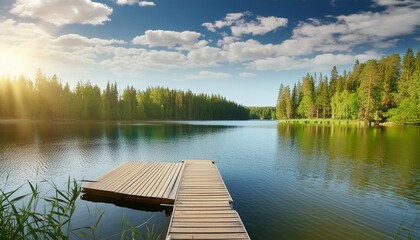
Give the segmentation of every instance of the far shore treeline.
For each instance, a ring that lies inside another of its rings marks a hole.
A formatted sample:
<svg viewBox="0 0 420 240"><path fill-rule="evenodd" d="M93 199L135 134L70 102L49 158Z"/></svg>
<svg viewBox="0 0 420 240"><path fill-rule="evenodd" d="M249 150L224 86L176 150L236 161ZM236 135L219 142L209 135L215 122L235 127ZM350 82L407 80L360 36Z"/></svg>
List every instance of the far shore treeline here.
<svg viewBox="0 0 420 240"><path fill-rule="evenodd" d="M116 83L108 83L105 89L101 90L97 85L93 85L89 82L79 82L75 88L71 90L68 83L62 84L57 76L47 77L38 69L34 81L24 76L12 79L7 76L0 76L0 119L24 119L47 120L69 119L84 120L235 120L258 119L324 119L355 120L373 122L389 122L416 124L420 124L420 49L416 54L409 48L401 59L398 53L383 57L379 60L369 60L365 63L355 62L352 71L345 71L340 75L334 65L330 77L319 74L308 74L291 87L280 85L276 107L245 107L218 95L197 94L190 91L172 90L161 87L150 87L144 90L137 90L129 85L119 94Z"/></svg>
<svg viewBox="0 0 420 240"><path fill-rule="evenodd" d="M302 80L297 82L293 87L280 85L276 109L277 119L316 118L349 119L373 122L389 122L416 124L420 124L420 48L415 56L412 49L408 49L401 60L399 54L392 54L377 60L368 60L365 64L356 61L352 70L339 75L337 69L333 67L329 78L320 74L316 75L307 74Z"/></svg>
<svg viewBox="0 0 420 240"><path fill-rule="evenodd" d="M171 90L163 87L152 87L142 91L129 87L125 88L120 95L116 84L108 84L103 91L96 85L92 85L89 81L85 83L79 82L73 91L67 83L63 85L55 74L49 79L39 70L36 75L34 82L23 76L13 80L4 76L0 80L0 119L36 119L45 120L66 119L89 120L239 120L248 119L250 113L247 108L228 100L218 95L195 94L190 91Z"/></svg>

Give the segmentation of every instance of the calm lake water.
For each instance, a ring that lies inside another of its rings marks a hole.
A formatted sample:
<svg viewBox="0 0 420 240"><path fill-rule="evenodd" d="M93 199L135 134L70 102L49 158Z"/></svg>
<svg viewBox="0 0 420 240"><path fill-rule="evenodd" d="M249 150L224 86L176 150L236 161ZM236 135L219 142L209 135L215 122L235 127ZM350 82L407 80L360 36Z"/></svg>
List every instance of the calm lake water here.
<svg viewBox="0 0 420 240"><path fill-rule="evenodd" d="M78 180L92 179L125 161L154 161L179 162L184 159L210 159L215 161L234 201L234 207L240 215L249 234L252 239L395 239L420 239L420 127L363 128L339 126L286 125L271 121L247 121L173 122L122 124L112 123L39 123L4 121L0 123L0 183L5 183L8 175L7 189L23 184L28 180L40 183L41 188L48 194L49 186L43 180L54 181L59 187L64 187L69 176ZM121 232L121 221L123 214L125 220L136 226L149 219L149 226L155 226L165 237L170 218L170 210L143 205L130 206L138 209L106 203L88 201L79 199L73 225L74 227L92 224L98 214L96 208L105 212L99 227L100 238L105 238ZM22 192L29 191L23 187Z"/></svg>

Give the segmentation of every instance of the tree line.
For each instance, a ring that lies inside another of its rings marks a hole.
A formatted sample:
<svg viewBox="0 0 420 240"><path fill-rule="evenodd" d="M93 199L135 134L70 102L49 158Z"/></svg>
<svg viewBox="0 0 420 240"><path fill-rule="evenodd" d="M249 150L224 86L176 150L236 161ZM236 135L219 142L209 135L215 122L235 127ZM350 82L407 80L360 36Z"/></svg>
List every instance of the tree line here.
<svg viewBox="0 0 420 240"><path fill-rule="evenodd" d="M369 60L365 63L355 62L352 71L344 71L340 76L335 65L332 69L330 77L314 74L308 74L291 87L280 85L276 107L276 115L278 119L306 118L354 119L372 122L380 122L389 121L401 123L420 123L420 49L415 55L412 49L408 49L401 60L399 54L393 54L383 57L379 60Z"/></svg>
<svg viewBox="0 0 420 240"><path fill-rule="evenodd" d="M250 110L219 95L196 94L189 91L172 90L161 87L150 87L142 91L128 86L119 94L116 82L112 84L108 83L105 89L101 90L97 85L92 85L89 81L85 83L79 82L75 88L71 89L68 83L63 85L55 74L49 79L39 69L34 82L22 75L17 79L10 79L10 77L3 76L0 81L0 118L27 119L68 119L91 120L237 120L248 119Z"/></svg>
<svg viewBox="0 0 420 240"><path fill-rule="evenodd" d="M264 107L248 107L249 111L249 119L268 120L275 120L276 118L276 107L266 106Z"/></svg>

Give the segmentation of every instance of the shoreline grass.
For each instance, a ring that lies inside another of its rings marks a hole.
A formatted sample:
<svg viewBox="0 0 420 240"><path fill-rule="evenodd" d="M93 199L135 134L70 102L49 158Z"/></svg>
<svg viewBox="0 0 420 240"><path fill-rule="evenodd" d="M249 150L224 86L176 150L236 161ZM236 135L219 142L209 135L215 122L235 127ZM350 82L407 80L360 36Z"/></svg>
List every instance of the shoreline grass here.
<svg viewBox="0 0 420 240"><path fill-rule="evenodd" d="M73 228L73 218L76 208L76 201L81 194L80 187L76 180L71 180L68 178L67 185L64 190L60 190L54 183L48 182L52 189L52 193L47 196L42 196L38 184L33 184L28 181L30 192L25 194L17 194L23 185L12 190L6 190L7 180L4 186L0 190L0 239L67 239L71 238L86 239L103 239L109 237L99 237L99 226L104 213L99 209L95 209L99 214L95 216L94 223L90 226L86 226ZM160 239L161 233L157 232L155 226L149 227L148 223L151 218L137 226L134 226L124 219L123 214L121 224L121 232L115 234L110 237L119 236L120 239L142 239L149 240ZM146 233L142 233L137 229L141 227L145 227Z"/></svg>
<svg viewBox="0 0 420 240"><path fill-rule="evenodd" d="M322 119L324 118L319 118L317 119L282 119L278 120L279 123L283 123L302 124L325 124L332 125L330 124L345 125L359 125L364 126L368 125L368 123L363 121L357 120L348 120L342 119L344 120L332 119L328 118Z"/></svg>

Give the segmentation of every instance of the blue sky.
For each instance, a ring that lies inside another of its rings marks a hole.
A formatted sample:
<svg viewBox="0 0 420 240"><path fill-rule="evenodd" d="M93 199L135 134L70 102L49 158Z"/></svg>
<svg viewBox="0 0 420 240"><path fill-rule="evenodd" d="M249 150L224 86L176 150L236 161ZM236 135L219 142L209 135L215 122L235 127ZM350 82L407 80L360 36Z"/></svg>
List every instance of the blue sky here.
<svg viewBox="0 0 420 240"><path fill-rule="evenodd" d="M22 73L32 78L39 67L48 75L57 74L62 80L74 86L77 81L89 81L103 88L107 81L117 82L120 89L130 85L142 90L148 86L161 86L197 92L220 94L243 105L263 106L275 105L279 84L293 84L307 73L319 73L328 74L335 64L340 71L351 68L356 59L363 61L392 53L404 53L407 48L418 49L420 38L420 2L415 0L324 0L296 0L292 1L274 0L179 0L175 1L105 0L2 0L0 7L0 74L16 75Z"/></svg>

